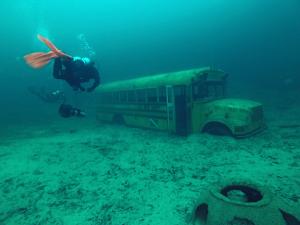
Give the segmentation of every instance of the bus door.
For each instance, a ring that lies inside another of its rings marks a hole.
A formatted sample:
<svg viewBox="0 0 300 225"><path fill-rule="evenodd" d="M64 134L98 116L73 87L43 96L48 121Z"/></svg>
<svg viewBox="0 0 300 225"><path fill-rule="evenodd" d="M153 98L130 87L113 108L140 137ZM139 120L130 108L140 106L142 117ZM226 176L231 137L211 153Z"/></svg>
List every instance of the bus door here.
<svg viewBox="0 0 300 225"><path fill-rule="evenodd" d="M174 130L172 129L175 125L174 120L175 115L174 108L174 104L173 87L169 85L167 85L165 90L166 92L166 99L167 117L167 121L168 131L171 132Z"/></svg>
<svg viewBox="0 0 300 225"><path fill-rule="evenodd" d="M187 107L186 86L174 86L174 93L175 113L175 125L176 133L180 135L187 135L188 133L188 115Z"/></svg>

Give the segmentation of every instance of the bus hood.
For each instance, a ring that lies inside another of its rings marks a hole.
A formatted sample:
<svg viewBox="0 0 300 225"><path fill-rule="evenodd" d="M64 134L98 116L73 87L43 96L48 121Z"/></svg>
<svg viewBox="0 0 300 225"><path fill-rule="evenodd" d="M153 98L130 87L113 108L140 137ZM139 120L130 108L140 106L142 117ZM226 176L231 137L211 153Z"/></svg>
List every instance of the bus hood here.
<svg viewBox="0 0 300 225"><path fill-rule="evenodd" d="M213 105L222 108L230 108L234 109L249 110L263 105L261 103L250 100L240 99L230 98L226 98L228 99L222 99L213 101Z"/></svg>

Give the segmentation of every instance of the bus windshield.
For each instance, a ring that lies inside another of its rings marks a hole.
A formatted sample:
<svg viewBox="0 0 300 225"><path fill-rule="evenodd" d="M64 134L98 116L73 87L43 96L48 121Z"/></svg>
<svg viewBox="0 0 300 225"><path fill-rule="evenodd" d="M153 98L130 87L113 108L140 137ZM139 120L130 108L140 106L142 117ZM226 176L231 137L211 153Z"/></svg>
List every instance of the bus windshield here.
<svg viewBox="0 0 300 225"><path fill-rule="evenodd" d="M200 82L193 84L192 89L193 87L193 99L195 100L199 100L214 99L223 98L225 94L225 86L223 81L215 81L213 82Z"/></svg>

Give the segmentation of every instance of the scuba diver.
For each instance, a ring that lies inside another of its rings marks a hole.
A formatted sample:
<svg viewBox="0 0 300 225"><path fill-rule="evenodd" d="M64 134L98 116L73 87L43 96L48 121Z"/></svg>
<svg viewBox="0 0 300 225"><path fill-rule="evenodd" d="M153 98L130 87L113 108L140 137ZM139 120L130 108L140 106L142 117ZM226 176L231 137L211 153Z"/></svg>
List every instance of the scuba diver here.
<svg viewBox="0 0 300 225"><path fill-rule="evenodd" d="M59 90L51 91L47 90L43 87L37 88L39 87L34 87L30 86L32 87L28 87L28 91L39 98L43 101L47 103L53 103L62 102L59 108L58 112L60 116L64 118L75 117L85 117L86 113L83 111L70 105L65 103L66 99L64 92Z"/></svg>
<svg viewBox="0 0 300 225"><path fill-rule="evenodd" d="M53 75L55 79L60 79L64 80L76 91L78 90L90 92L94 90L100 83L100 78L98 70L94 67L95 63L86 57L73 57L64 53L55 46L51 41L44 37L38 34L38 39L49 47L50 51L48 53L40 52L35 52L24 56L26 63L33 68L37 69L43 67L49 63L53 59L55 59L53 70ZM88 88L84 88L81 84L90 81L88 80L93 80L92 86Z"/></svg>
<svg viewBox="0 0 300 225"><path fill-rule="evenodd" d="M32 94L36 96L43 101L47 103L55 103L61 101L65 101L65 95L63 91L57 90L52 91L48 90L47 90L43 87L36 87L30 86L29 88L28 86L28 91Z"/></svg>
<svg viewBox="0 0 300 225"><path fill-rule="evenodd" d="M37 35L38 39L46 45L51 50L47 53L43 52L35 52L24 56L26 63L34 69L38 69L43 67L49 63L53 59L55 59L53 70L53 77L56 79L60 79L65 80L76 92L77 90L90 92L94 90L100 83L100 78L98 70L95 68L94 63L88 58L73 57L69 55L64 53L55 46L51 41L41 35ZM62 103L59 108L59 113L62 117L66 118L73 117L85 117L86 113L81 110L70 105L65 103L65 97ZM55 101L58 93L60 96L60 92L53 92L49 94L40 92L30 91L39 97L43 100L47 102ZM89 81L90 80L94 80L93 85L85 89L81 84Z"/></svg>
<svg viewBox="0 0 300 225"><path fill-rule="evenodd" d="M73 89L73 90L77 91L77 90L90 92L94 90L100 83L100 78L99 74L97 70L94 66L94 62L93 62L88 58L73 57L72 59L66 58L56 58L54 64L53 70L53 74L54 78L59 79L65 80ZM82 86L82 83L87 82L90 80L94 80L92 86L86 89Z"/></svg>
<svg viewBox="0 0 300 225"><path fill-rule="evenodd" d="M85 117L86 115L87 114L83 111L79 109L74 107L71 105L63 103L63 104L60 105L59 110L59 114L62 115L60 116L65 118L74 117Z"/></svg>

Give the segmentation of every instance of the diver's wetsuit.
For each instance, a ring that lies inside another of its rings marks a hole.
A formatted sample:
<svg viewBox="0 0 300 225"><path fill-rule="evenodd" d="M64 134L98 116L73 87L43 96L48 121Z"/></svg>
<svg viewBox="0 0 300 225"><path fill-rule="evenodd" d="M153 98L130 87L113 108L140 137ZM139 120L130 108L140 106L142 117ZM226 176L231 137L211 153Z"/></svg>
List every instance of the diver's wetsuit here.
<svg viewBox="0 0 300 225"><path fill-rule="evenodd" d="M83 113L83 111L68 104L64 104L64 103L60 105L59 109L59 113L62 117L66 118L73 117L85 117L86 115L84 111Z"/></svg>
<svg viewBox="0 0 300 225"><path fill-rule="evenodd" d="M30 86L32 87L28 87L28 91L32 94L38 97L43 101L49 103L55 103L61 101L65 101L65 95L63 91L57 90L53 91L47 90L43 87L34 87Z"/></svg>
<svg viewBox="0 0 300 225"><path fill-rule="evenodd" d="M90 80L94 80L93 84L91 87L87 88L87 91L90 92L94 90L100 83L100 78L99 73L92 63L86 63L82 60L76 57L72 59L66 59L56 58L54 63L53 74L54 78L59 79L65 80L74 90L76 90L80 89L81 91L85 91L85 89L81 84Z"/></svg>

